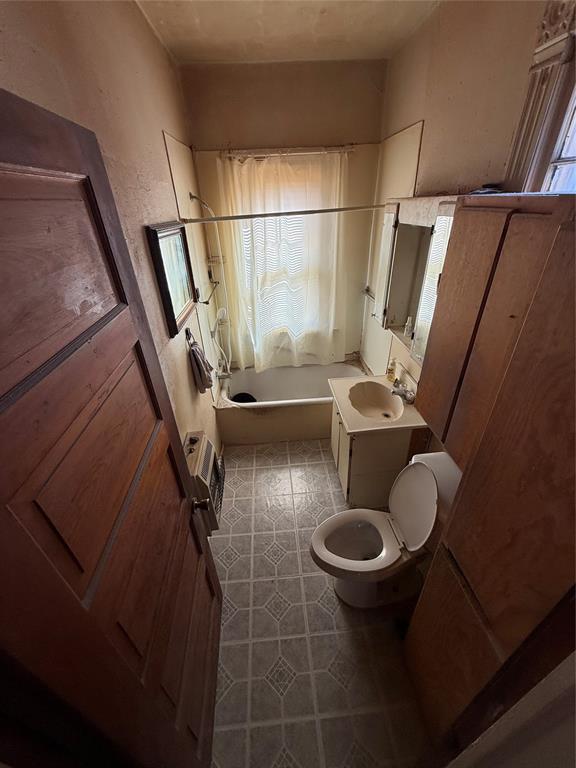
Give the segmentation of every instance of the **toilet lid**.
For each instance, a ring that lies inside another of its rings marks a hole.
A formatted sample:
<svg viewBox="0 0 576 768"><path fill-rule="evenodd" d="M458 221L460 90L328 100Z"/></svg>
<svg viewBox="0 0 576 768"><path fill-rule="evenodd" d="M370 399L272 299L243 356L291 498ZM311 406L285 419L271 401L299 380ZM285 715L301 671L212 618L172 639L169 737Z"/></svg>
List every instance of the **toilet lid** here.
<svg viewBox="0 0 576 768"><path fill-rule="evenodd" d="M398 475L391 490L389 498L389 509L394 521L402 534L406 548L410 551L415 551L421 548L427 541L433 529L436 520L438 492L435 476L428 466L421 462L414 462L405 467Z"/></svg>

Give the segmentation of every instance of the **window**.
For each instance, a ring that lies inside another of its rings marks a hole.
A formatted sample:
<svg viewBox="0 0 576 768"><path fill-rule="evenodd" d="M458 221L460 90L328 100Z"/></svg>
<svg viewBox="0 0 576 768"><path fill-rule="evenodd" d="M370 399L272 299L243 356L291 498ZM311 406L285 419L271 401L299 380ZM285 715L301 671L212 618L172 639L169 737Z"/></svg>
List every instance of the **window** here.
<svg viewBox="0 0 576 768"><path fill-rule="evenodd" d="M543 190L553 192L576 192L576 88L575 88L567 111L544 183Z"/></svg>

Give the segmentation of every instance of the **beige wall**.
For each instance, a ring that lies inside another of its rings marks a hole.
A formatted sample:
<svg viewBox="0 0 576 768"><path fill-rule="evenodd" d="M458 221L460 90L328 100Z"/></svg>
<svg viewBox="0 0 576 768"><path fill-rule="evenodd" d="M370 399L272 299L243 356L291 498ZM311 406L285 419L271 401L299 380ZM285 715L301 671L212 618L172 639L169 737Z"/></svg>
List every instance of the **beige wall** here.
<svg viewBox="0 0 576 768"><path fill-rule="evenodd" d="M184 334L169 340L143 231L143 225L177 218L177 211L162 130L186 142L188 130L177 72L135 4L121 2L5 3L0 3L0 32L3 44L0 86L87 127L96 133L101 147L128 245L181 434L189 430L205 428L215 437L215 417L210 394L200 396L191 392Z"/></svg>
<svg viewBox="0 0 576 768"><path fill-rule="evenodd" d="M184 67L182 71L184 92L192 123L192 144L198 149L314 146L377 142L380 138L381 100L385 68L384 62L372 61L351 62L310 62L247 64L201 64Z"/></svg>
<svg viewBox="0 0 576 768"><path fill-rule="evenodd" d="M388 62L385 97L383 101L382 136L386 137L419 120L425 120L416 195L463 192L473 189L485 183L502 181L514 131L522 108L537 28L543 13L544 3L539 1L493 2L472 0L464 2L444 2L405 45Z"/></svg>

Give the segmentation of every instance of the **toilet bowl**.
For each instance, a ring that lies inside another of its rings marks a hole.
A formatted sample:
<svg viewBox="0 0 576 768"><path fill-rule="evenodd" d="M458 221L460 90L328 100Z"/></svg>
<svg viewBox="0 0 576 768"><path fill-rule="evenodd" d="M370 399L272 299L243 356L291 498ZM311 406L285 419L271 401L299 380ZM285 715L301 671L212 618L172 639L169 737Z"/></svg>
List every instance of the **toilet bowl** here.
<svg viewBox="0 0 576 768"><path fill-rule="evenodd" d="M410 463L398 475L390 492L387 512L369 509L355 508L336 513L318 526L312 536L310 546L311 557L322 570L336 577L334 590L344 602L355 607L365 608L402 601L417 593L421 582L419 571L415 567L426 553L425 546L435 526L439 500L445 510L451 506L461 477L461 471L446 452L415 455Z"/></svg>

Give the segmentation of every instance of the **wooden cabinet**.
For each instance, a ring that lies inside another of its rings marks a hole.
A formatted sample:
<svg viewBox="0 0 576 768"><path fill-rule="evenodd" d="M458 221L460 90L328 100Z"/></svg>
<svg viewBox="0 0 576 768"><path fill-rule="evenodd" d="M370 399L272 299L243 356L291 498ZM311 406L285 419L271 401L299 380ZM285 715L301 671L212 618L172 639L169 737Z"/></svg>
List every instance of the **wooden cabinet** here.
<svg viewBox="0 0 576 768"><path fill-rule="evenodd" d="M574 584L574 496L575 492L574 411L575 374L574 367L574 232L569 224L558 235L528 312L474 460L464 477L446 538L447 543L478 599L505 653L509 656Z"/></svg>
<svg viewBox="0 0 576 768"><path fill-rule="evenodd" d="M409 671L417 689L420 703L427 721L434 733L443 733L500 667L500 659L481 614L476 607L474 596L462 581L452 564L448 553L441 545L437 550L406 638L406 655Z"/></svg>
<svg viewBox="0 0 576 768"><path fill-rule="evenodd" d="M445 438L462 373L470 348L479 313L484 301L494 261L510 212L506 210L476 207L468 208L459 203L456 210L446 257L438 290L438 297L418 388L416 406L432 430L441 441Z"/></svg>
<svg viewBox="0 0 576 768"><path fill-rule="evenodd" d="M517 197L516 210L508 211L497 255L456 385L444 401L440 386L451 377L442 373L442 362L450 359L451 350L429 345L417 397L425 386L424 410L443 423L445 446L465 470L443 537L441 549L432 566L407 636L407 660L430 724L437 735L444 733L489 679L550 614L574 585L575 491L575 279L573 197ZM437 319L447 349L451 343L450 324L456 320L449 297L444 296ZM508 195L493 200L488 221L493 221L493 208L510 204ZM432 372L438 372L437 393L432 399ZM455 348L464 349L460 333L454 332ZM462 254L475 253L462 241Z"/></svg>
<svg viewBox="0 0 576 768"><path fill-rule="evenodd" d="M573 203L568 197L499 195L483 198L465 197L458 202L418 391L417 408L463 470L476 449L494 402L511 353L559 227L573 215Z"/></svg>

